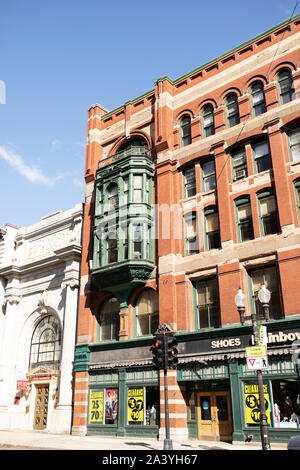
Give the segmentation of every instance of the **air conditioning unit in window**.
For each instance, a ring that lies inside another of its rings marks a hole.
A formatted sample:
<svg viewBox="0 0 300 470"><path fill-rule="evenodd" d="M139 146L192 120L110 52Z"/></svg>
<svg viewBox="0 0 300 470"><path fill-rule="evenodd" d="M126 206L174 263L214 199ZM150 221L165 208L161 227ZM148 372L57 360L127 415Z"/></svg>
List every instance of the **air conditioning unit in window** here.
<svg viewBox="0 0 300 470"><path fill-rule="evenodd" d="M235 178L236 180L239 179L246 177L246 170L244 169L240 169L242 170L237 170L235 173Z"/></svg>

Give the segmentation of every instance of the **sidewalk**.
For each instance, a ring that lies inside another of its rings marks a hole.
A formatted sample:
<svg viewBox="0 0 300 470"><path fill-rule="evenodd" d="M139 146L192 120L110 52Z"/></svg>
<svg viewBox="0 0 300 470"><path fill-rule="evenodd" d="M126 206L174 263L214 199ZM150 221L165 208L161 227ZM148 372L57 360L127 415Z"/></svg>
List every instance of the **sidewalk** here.
<svg viewBox="0 0 300 470"><path fill-rule="evenodd" d="M79 450L86 451L91 450L106 451L106 452L118 450L131 452L137 450L150 451L152 452L164 450L164 442L149 438L127 437L85 436L59 435L41 431L0 430L0 450L8 449L37 450ZM261 450L261 445L248 443L232 444L224 442L191 440L187 440L183 442L173 441L173 450L186 452L190 451L213 450ZM287 444L279 444L271 446L271 450L287 450Z"/></svg>

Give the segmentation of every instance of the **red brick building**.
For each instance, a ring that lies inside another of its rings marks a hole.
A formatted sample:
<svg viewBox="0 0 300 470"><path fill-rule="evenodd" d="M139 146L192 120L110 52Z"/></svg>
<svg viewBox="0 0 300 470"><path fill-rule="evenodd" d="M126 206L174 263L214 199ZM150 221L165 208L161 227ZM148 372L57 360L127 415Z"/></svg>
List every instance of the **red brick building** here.
<svg viewBox="0 0 300 470"><path fill-rule="evenodd" d="M246 367L245 347L252 344L252 326L248 322L241 326L234 299L239 286L246 295L246 316L262 310L256 294L263 283L271 291L270 320L267 325L269 370L263 371L271 441L285 441L299 429L299 361L294 353L295 340L300 340L300 86L300 14L175 80L165 77L157 79L154 89L110 112L96 104L89 109L85 174L86 192L80 301L76 352L73 433L120 435L164 435L164 401L162 377L152 366L150 347L158 325L165 322L172 328L178 341L179 361L177 371L168 372L171 439L186 437L243 441L250 432L259 441L259 431L256 408L256 375Z"/></svg>

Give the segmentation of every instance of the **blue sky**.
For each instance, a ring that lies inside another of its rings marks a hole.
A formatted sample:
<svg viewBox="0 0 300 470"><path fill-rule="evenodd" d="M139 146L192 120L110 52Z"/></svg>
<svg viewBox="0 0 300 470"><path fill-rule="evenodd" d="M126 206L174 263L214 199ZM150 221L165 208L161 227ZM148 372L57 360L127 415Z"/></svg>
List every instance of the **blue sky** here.
<svg viewBox="0 0 300 470"><path fill-rule="evenodd" d="M300 12L300 0L254 0L247 2L236 0L206 2L198 0L154 0L150 1L136 0L80 0L17 1L2 2L0 20L1 65L0 74L0 228L7 223L22 226L34 223L44 216L61 209L65 210L84 200L84 168L88 106L98 102L109 111L152 89L157 78L167 75L175 79Z"/></svg>

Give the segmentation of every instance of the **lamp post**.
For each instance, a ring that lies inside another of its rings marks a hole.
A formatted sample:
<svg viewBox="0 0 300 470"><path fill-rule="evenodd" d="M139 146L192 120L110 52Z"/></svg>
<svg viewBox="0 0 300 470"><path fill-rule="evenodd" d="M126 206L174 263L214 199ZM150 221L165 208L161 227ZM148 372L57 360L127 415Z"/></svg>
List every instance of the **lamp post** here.
<svg viewBox="0 0 300 470"><path fill-rule="evenodd" d="M259 397L260 419L260 428L262 447L263 450L271 450L270 443L269 432L265 404L263 386L263 379L261 370L257 370L258 389ZM252 313L251 316L245 317L245 313L246 297L240 287L235 297L235 301L240 317L240 321L242 325L245 323L245 320L251 319L253 328L254 342L256 347L259 343L258 338L258 334L256 313ZM258 294L258 298L262 304L264 314L264 318L267 322L269 319L269 311L270 293L263 283Z"/></svg>

